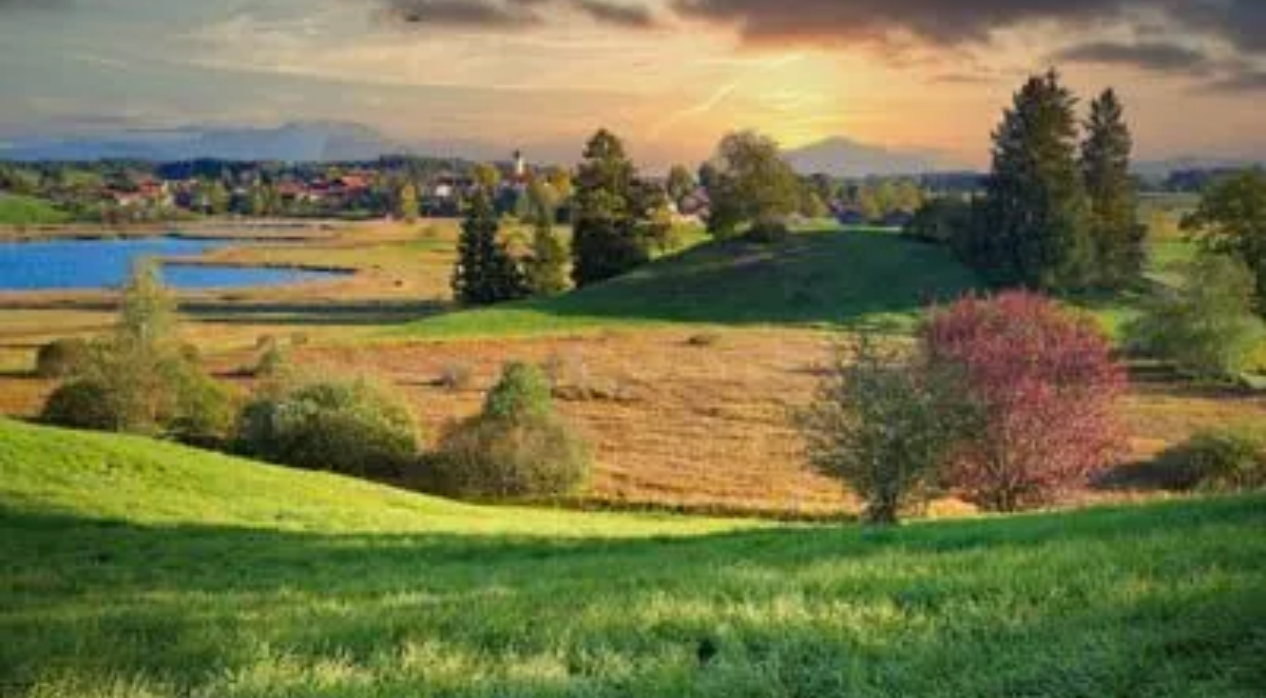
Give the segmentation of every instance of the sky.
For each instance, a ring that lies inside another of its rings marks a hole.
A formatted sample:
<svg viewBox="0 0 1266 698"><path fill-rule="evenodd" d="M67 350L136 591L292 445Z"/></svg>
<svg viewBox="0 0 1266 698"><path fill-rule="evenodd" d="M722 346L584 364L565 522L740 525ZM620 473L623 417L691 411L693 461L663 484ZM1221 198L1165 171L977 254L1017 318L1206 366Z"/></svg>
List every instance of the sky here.
<svg viewBox="0 0 1266 698"><path fill-rule="evenodd" d="M0 0L0 140L36 135L77 135L201 126L273 126L307 119L364 123L402 142L425 143L433 150L523 149L544 159L576 157L586 136L602 125L625 137L635 158L653 163L699 161L727 131L751 128L770 134L790 149L833 136L935 154L941 163L978 167L988 163L989 134L1025 76L1055 66L1084 99L1111 85L1122 94L1135 132L1138 157L1153 159L1191 155L1266 159L1266 0L309 0Z"/></svg>

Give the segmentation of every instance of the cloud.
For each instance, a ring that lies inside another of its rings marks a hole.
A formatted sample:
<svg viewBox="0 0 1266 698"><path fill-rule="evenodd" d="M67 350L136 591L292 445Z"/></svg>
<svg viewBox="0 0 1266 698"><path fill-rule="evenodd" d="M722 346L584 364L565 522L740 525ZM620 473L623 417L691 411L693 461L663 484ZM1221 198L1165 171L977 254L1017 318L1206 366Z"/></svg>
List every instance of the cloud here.
<svg viewBox="0 0 1266 698"><path fill-rule="evenodd" d="M1046 22L1074 29L1117 24L1133 27L1158 26L1166 33L1180 35L1200 34L1219 40L1247 53L1266 52L1266 3L1261 0L686 0L684 0L670 0L674 9L681 17L737 30L744 43L760 45L796 43L832 46L866 43L892 44L905 39L936 47L960 47L986 43L998 32Z"/></svg>
<svg viewBox="0 0 1266 698"><path fill-rule="evenodd" d="M968 0L945 1L941 0L672 0L676 12L685 18L735 27L746 42L758 44L788 42L833 45L861 42L884 42L900 37L908 37L937 46L958 46L987 40L993 32L1031 22L1050 20L1072 23L1111 19L1121 15L1134 0Z"/></svg>
<svg viewBox="0 0 1266 698"><path fill-rule="evenodd" d="M1177 44L1161 42L1147 42L1133 44L1103 41L1078 44L1059 51L1052 58L1057 62L1064 62L1123 66L1146 70L1163 72L1204 73L1211 67L1212 60L1205 52Z"/></svg>
<svg viewBox="0 0 1266 698"><path fill-rule="evenodd" d="M1215 92L1234 93L1252 93L1266 91L1266 69L1253 60L1215 57L1208 52L1177 44L1161 42L1128 43L1106 42L1090 42L1071 46L1056 53L1052 59L1058 62L1121 66L1157 73L1203 79L1203 88Z"/></svg>
<svg viewBox="0 0 1266 698"><path fill-rule="evenodd" d="M407 24L498 30L527 28L545 24L558 11L576 13L598 23L629 29L648 29L658 25L654 14L646 5L622 3L605 0L379 0L385 3L388 17Z"/></svg>

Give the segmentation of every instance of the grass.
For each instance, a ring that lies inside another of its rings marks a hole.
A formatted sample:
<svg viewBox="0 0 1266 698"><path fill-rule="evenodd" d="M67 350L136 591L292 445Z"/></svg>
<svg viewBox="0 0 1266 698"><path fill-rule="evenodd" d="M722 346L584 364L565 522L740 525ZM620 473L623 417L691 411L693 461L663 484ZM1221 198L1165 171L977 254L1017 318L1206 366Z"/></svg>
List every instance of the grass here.
<svg viewBox="0 0 1266 698"><path fill-rule="evenodd" d="M24 226L29 225L54 225L66 223L71 220L71 215L57 208L47 201L38 198L21 195L0 193L0 225Z"/></svg>
<svg viewBox="0 0 1266 698"><path fill-rule="evenodd" d="M139 439L70 433L0 421L0 694L18 696L217 696L866 696L1255 696L1266 683L1266 536L1266 499L1256 496L910 526L882 533L851 527L757 526L732 522L467 507L323 475L286 471Z"/></svg>
<svg viewBox="0 0 1266 698"><path fill-rule="evenodd" d="M556 298L515 303L493 308L446 314L391 330L393 335L414 338L488 337L616 328L637 328L655 324L781 325L909 327L929 300L952 298L978 286L976 278L945 249L913 242L881 229L828 229L794 234L784 242L765 245L734 241L704 243L646 266L620 278Z"/></svg>

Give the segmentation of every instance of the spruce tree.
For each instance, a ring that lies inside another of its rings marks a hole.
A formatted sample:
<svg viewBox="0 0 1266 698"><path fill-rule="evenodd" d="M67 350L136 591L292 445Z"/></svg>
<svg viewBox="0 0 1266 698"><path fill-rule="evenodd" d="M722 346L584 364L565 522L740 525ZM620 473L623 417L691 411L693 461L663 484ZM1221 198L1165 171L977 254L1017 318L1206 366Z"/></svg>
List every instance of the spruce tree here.
<svg viewBox="0 0 1266 698"><path fill-rule="evenodd" d="M640 233L639 222L645 213L639 210L635 195L636 171L619 138L604 129L593 136L586 146L583 163L579 164L576 183L572 249L573 264L572 275L578 287L615 277L647 261L649 257L647 246Z"/></svg>
<svg viewBox="0 0 1266 698"><path fill-rule="evenodd" d="M986 187L987 198L967 252L970 261L989 279L1000 285L1016 285L1053 290L1070 290L1086 286L1093 271L1094 250L1089 235L1089 206L1078 162L1078 125L1075 113L1076 100L1054 71L1031 78L1015 96L1014 103L993 135L993 166Z"/></svg>
<svg viewBox="0 0 1266 698"><path fill-rule="evenodd" d="M1081 166L1091 208L1091 232L1096 256L1095 271L1097 282L1104 287L1120 288L1139 278L1145 258L1145 227L1137 222L1137 197L1129 171L1133 139L1124 118L1123 107L1115 92L1109 89L1092 102L1090 116L1085 125L1087 136L1082 146Z"/></svg>
<svg viewBox="0 0 1266 698"><path fill-rule="evenodd" d="M567 250L554 228L554 212L545 197L533 196L532 201L534 227L530 255L525 264L525 270L527 285L532 294L544 296L557 295L567 289Z"/></svg>
<svg viewBox="0 0 1266 698"><path fill-rule="evenodd" d="M522 272L499 237L499 221L486 193L482 188L477 190L471 201L458 242L458 258L452 281L453 294L460 302L470 305L486 305L524 297L527 291Z"/></svg>

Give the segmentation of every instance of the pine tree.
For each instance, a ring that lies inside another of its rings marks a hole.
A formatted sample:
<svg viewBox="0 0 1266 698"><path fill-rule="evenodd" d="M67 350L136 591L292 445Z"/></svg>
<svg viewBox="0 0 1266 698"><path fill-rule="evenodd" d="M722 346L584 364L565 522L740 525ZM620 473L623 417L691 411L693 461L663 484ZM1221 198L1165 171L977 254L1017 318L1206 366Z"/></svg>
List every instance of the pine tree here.
<svg viewBox="0 0 1266 698"><path fill-rule="evenodd" d="M573 264L572 275L578 287L615 277L647 261L649 257L647 246L639 234L639 221L644 215L635 202L636 171L619 138L604 129L593 136L587 145L577 174L572 249Z"/></svg>
<svg viewBox="0 0 1266 698"><path fill-rule="evenodd" d="M532 294L543 296L557 295L567 289L567 250L554 228L554 212L547 198L542 196L529 196L533 209L532 216L534 227L530 255L525 264L526 283ZM540 186L534 182L533 187Z"/></svg>
<svg viewBox="0 0 1266 698"><path fill-rule="evenodd" d="M458 260L454 270L452 285L455 296L460 302L471 305L486 305L524 297L527 291L522 272L499 237L499 223L486 192L479 188L472 198L458 243Z"/></svg>
<svg viewBox="0 0 1266 698"><path fill-rule="evenodd" d="M1087 136L1082 146L1081 167L1091 206L1092 235L1095 248L1097 281L1105 287L1120 288L1139 278L1145 259L1145 227L1139 224L1136 216L1137 198L1129 170L1133 140L1124 118L1123 107L1115 92L1109 88L1092 103L1090 116L1086 124Z"/></svg>
<svg viewBox="0 0 1266 698"><path fill-rule="evenodd" d="M1054 290L1070 290L1086 286L1093 271L1093 246L1089 234L1089 206L1077 158L1078 123L1075 114L1076 99L1061 83L1053 70L1043 76L1033 76L1015 96L1013 107L1006 111L1002 123L994 133L993 164L982 214L966 251L971 263L998 285L1015 285Z"/></svg>

